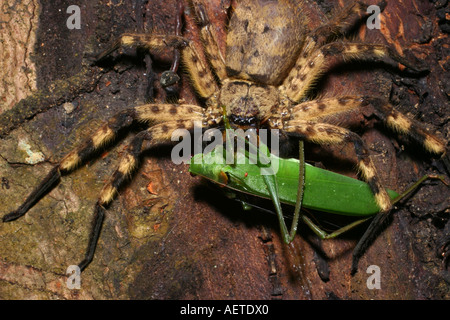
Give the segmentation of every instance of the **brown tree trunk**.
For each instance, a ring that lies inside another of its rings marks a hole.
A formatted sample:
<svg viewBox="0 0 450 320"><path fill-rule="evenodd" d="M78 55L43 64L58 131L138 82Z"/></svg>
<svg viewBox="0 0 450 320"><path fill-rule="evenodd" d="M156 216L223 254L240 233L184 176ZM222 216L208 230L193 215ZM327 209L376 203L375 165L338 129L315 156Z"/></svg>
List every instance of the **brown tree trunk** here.
<svg viewBox="0 0 450 320"><path fill-rule="evenodd" d="M320 243L302 226L292 246L281 243L276 217L258 212L245 212L199 178L190 176L187 165L174 165L170 159L170 148L161 147L145 154L133 179L122 190L108 210L94 260L82 274L81 290L67 289L65 272L68 267L81 261L86 247L94 205L103 184L114 171L127 144L139 128L123 134L117 143L68 176L22 218L10 223L0 223L0 299L330 299L450 299L448 277L436 252L437 242L443 235L449 216L449 191L442 183L427 183L395 211L392 218L361 260L358 274L350 276L351 253L364 227L341 238ZM38 92L14 106L0 115L0 177L3 181L0 190L1 215L14 210L39 181L65 153L77 146L105 120L127 107L145 103L149 57L143 55L119 57L111 70L83 65L87 57L99 52L123 33L150 31L166 34L175 34L176 0L122 1L78 1L81 12L81 29L68 29L66 22L71 13L65 13L72 1L40 2L38 25L33 53L29 52L36 67ZM350 63L331 69L318 84L319 94L326 96L349 94L374 95L389 99L404 113L422 121L447 140L449 132L449 55L447 1L391 0L382 14L381 30L369 30L363 25L355 32L357 40L387 44L412 61L419 61L430 69L430 73L419 76L380 64ZM431 160L417 149L381 127L359 131L372 152L384 184L393 190L403 190L425 173L443 173L440 162ZM343 6L342 0L305 1L305 11L310 17L310 28L320 25L332 16L330 9ZM227 0L213 0L208 7L224 43ZM152 69L157 78L170 67L171 56L169 52L153 58ZM189 103L201 104L190 87L189 80L183 75L180 97ZM367 268L374 265L380 269L380 289L369 289ZM325 281L318 274L319 256L326 257L330 279ZM186 19L185 33L197 42L193 21ZM157 80L154 100L161 102L165 98ZM2 29L3 36L13 38L14 29ZM330 158L321 162L327 167L332 167ZM20 14L20 9L10 5L9 10ZM338 168L342 172L355 176L354 172Z"/></svg>

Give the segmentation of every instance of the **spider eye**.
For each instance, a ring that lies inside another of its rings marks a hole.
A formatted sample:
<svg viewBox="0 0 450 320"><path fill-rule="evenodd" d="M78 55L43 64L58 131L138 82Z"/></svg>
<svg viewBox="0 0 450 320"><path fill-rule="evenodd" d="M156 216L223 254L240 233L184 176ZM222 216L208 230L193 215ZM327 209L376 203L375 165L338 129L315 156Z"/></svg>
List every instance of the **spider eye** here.
<svg viewBox="0 0 450 320"><path fill-rule="evenodd" d="M256 123L257 118L254 116L250 117L246 117L240 116L233 114L232 113L229 117L230 122L239 126L244 126L255 125Z"/></svg>

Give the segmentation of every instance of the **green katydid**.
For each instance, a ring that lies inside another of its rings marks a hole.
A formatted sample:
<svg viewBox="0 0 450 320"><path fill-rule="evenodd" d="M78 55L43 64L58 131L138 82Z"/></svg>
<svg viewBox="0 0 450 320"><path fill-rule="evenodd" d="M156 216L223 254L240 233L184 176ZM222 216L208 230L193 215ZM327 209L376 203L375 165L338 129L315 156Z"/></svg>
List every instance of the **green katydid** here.
<svg viewBox="0 0 450 320"><path fill-rule="evenodd" d="M283 159L269 153L265 145L259 144L264 151L260 155L268 154L272 163L277 162L277 173L261 175L261 170L265 165L250 162L247 152L245 159L238 164L226 164L224 160L226 156L226 150L220 146L208 154L197 154L191 160L189 171L193 174L201 176L229 189L272 200L279 220L283 238L286 243L290 243L295 235L299 217L321 238L333 238L376 215L380 210L376 203L368 183L306 164L303 158L302 144L300 141L300 160L294 159ZM319 228L307 216L299 214L300 206L314 210L355 217L360 219L329 234ZM281 210L280 202L295 206L295 211L290 233L287 230ZM387 190L393 204L399 201L425 180L429 178L444 179L440 177L430 176L424 176L410 188L400 195L395 191ZM249 144L251 148L257 148Z"/></svg>

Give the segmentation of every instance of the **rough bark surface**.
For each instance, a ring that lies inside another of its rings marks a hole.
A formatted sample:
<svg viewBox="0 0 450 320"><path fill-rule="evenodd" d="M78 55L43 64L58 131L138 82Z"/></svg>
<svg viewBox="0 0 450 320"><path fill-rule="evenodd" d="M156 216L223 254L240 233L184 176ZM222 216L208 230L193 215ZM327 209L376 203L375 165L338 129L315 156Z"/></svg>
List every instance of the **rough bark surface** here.
<svg viewBox="0 0 450 320"><path fill-rule="evenodd" d="M103 184L113 172L126 145L139 128L124 133L115 144L68 176L22 218L10 223L0 223L0 299L379 299L450 299L448 274L443 271L440 258L436 254L436 243L443 234L449 218L449 190L441 183L427 183L395 211L391 220L360 261L359 273L350 276L351 253L364 228L359 228L339 239L322 242L321 255L326 256L330 272L328 281L323 281L318 275L317 240L303 226L291 247L281 243L276 217L256 212L245 212L199 178L190 176L187 165L175 165L170 161L170 148L162 147L146 153L137 172L109 208L94 260L82 275L81 290L69 290L66 285L66 268L82 260L87 242L94 205ZM37 69L37 93L0 115L0 191L1 215L15 209L39 181L63 155L78 145L104 121L124 108L145 102L147 82L144 54L122 57L105 69L87 67L85 58L99 52L124 32L142 32L175 33L176 0L124 1L78 1L81 10L82 26L80 30L66 28L67 8L72 1L40 2L39 23L32 57ZM350 63L334 67L318 84L317 91L324 96L352 93L385 97L398 105L399 110L422 121L448 142L449 132L449 78L448 1L403 0L389 2L382 16L382 30L369 30L363 26L355 31L354 38L366 42L387 43L411 60L425 65L431 72L419 77L382 64ZM391 189L402 190L426 173L444 173L441 163L430 159L421 149L379 127L359 131L371 150L384 183ZM305 1L305 11L310 17L310 28L319 25L331 17L332 9L342 7L344 0L310 1ZM225 7L228 1L208 1L209 16L223 36L226 22ZM368 289L366 268L376 264L381 270L381 289ZM152 67L157 76L169 67L171 56L169 52L153 58ZM181 97L189 103L201 104L190 87L189 80L183 75ZM322 159L323 166L356 176L349 168L335 165L335 158ZM193 20L187 19L184 33L197 40ZM163 101L165 97L156 80L155 101ZM1 32L14 32L3 28Z"/></svg>
<svg viewBox="0 0 450 320"><path fill-rule="evenodd" d="M33 0L18 2L4 0L0 5L0 24L1 28L0 37L0 73L1 77L0 86L0 112L9 109L19 101L29 95L36 90L36 70L34 64L31 59L31 53L33 52L36 39L36 30L38 26L39 10L39 5L37 0Z"/></svg>

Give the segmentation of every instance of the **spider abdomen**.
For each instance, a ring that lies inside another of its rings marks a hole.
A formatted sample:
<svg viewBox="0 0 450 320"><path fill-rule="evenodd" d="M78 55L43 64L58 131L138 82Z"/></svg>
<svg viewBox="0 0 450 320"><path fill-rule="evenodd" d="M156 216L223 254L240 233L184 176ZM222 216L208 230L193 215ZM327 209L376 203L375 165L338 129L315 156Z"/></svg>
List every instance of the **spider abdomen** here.
<svg viewBox="0 0 450 320"><path fill-rule="evenodd" d="M297 5L288 0L278 1L260 0L256 1L240 1L234 11L230 21L227 39L226 60L226 69L229 77L250 80L264 84L278 85L295 62L298 53L301 48L302 38L304 34L302 19Z"/></svg>

